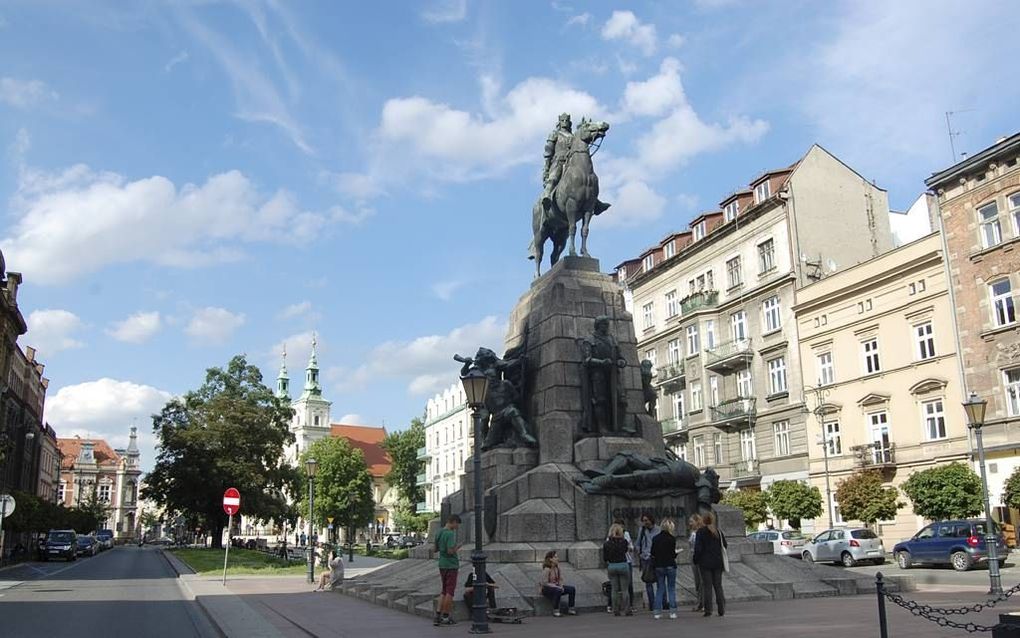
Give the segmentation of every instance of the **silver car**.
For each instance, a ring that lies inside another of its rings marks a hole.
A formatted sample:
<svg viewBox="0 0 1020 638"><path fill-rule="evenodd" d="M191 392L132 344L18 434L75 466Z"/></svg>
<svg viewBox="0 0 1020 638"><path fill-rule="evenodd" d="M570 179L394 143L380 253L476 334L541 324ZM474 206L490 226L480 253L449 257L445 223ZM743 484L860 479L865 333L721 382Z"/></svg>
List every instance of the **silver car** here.
<svg viewBox="0 0 1020 638"><path fill-rule="evenodd" d="M802 549L807 540L800 532L789 530L765 530L748 534L748 540L761 542L766 541L773 543L774 554L778 555L800 557L802 553Z"/></svg>
<svg viewBox="0 0 1020 638"><path fill-rule="evenodd" d="M803 546L801 556L805 562L832 562L848 567L852 567L861 562L871 562L882 565L886 559L884 546L880 538L869 528L834 528L822 532Z"/></svg>

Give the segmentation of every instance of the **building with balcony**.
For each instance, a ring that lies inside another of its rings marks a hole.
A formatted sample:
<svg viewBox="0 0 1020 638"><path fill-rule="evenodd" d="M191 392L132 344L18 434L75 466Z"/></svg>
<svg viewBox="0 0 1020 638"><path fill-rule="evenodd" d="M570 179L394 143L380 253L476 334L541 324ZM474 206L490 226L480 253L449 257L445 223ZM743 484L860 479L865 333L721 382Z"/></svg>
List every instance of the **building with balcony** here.
<svg viewBox="0 0 1020 638"><path fill-rule="evenodd" d="M801 359L808 391L808 435L811 482L825 495L828 489L835 524L844 523L834 496L839 482L860 469L879 470L888 486L899 487L913 472L956 461L966 461L969 449L954 331L954 314L944 269L943 239L935 232L867 262L842 271L800 290L795 310ZM911 509L909 499L900 495L905 505L892 520L878 522L878 534L893 542L914 534L924 523ZM828 507L818 524L829 525Z"/></svg>
<svg viewBox="0 0 1020 638"><path fill-rule="evenodd" d="M1020 152L1020 133L1016 133L932 176L925 182L935 194L938 209L935 217L943 232L951 288L952 306L955 310L965 393L973 392L988 402L983 433L987 462L989 492L993 513L1016 524L1020 522L1017 510L1010 512L1003 507L1003 484L1020 463L1020 322L1017 315L1020 302Z"/></svg>
<svg viewBox="0 0 1020 638"><path fill-rule="evenodd" d="M668 445L680 456L702 467L715 466L724 486L764 487L779 479L808 480L808 444L796 326L793 311L797 289L892 249L887 195L822 148L814 145L798 162L786 168L765 172L720 202L720 209L695 218L686 231L670 234L639 257L619 264L616 278L632 294L639 355L655 365L654 383L660 393L658 410Z"/></svg>
<svg viewBox="0 0 1020 638"><path fill-rule="evenodd" d="M57 440L61 458L61 469L57 497L59 503L71 508L80 505L93 494L107 507L107 519L100 522L100 529L112 529L116 539L132 540L140 530L138 523L138 499L141 470L136 428L131 426L128 448L115 451L104 439L61 438ZM93 530L78 530L85 533Z"/></svg>
<svg viewBox="0 0 1020 638"><path fill-rule="evenodd" d="M418 510L439 513L443 498L460 489L461 478L464 474L465 463L472 453L474 440L471 415L462 386L457 383L432 397L426 404L425 417L426 446L419 453L419 458L425 461L424 481L426 500Z"/></svg>

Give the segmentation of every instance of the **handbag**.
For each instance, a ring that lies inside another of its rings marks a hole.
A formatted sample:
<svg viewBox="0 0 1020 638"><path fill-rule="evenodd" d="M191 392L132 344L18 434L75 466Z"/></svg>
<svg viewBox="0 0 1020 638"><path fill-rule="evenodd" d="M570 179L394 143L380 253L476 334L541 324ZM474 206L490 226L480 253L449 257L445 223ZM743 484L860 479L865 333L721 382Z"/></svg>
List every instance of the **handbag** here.
<svg viewBox="0 0 1020 638"><path fill-rule="evenodd" d="M730 570L730 563L728 555L728 552L725 541L725 537L720 533L721 537L720 542L722 553L723 571L728 573Z"/></svg>
<svg viewBox="0 0 1020 638"><path fill-rule="evenodd" d="M647 561L642 568L641 579L643 583L650 584L658 582L654 567L651 561Z"/></svg>

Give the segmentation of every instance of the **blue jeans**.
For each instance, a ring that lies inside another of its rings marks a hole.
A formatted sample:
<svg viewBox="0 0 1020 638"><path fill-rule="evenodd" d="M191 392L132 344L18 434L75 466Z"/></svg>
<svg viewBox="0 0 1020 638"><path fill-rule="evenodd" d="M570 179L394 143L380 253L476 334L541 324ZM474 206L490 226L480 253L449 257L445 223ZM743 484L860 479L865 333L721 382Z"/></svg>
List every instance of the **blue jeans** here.
<svg viewBox="0 0 1020 638"><path fill-rule="evenodd" d="M563 595L567 595L568 599L568 608L573 609L575 605L575 600L576 590L574 586L568 585L564 585L560 588L548 585L542 585L542 593L545 597L549 598L552 603L554 611L559 611L561 608L561 599Z"/></svg>
<svg viewBox="0 0 1020 638"><path fill-rule="evenodd" d="M659 611L665 607L672 610L676 610L677 606L676 597L676 573L677 569L674 565L670 567L657 567L655 570L657 581L653 611ZM668 602L666 597L668 592Z"/></svg>

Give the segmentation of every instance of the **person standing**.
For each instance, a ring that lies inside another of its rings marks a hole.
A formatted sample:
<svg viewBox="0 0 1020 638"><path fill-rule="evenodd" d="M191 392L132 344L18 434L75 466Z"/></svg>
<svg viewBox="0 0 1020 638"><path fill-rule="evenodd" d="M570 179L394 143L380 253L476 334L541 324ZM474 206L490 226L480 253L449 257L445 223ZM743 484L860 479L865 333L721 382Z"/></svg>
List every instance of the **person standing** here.
<svg viewBox="0 0 1020 638"><path fill-rule="evenodd" d="M613 524L609 531L609 536L603 546L603 559L607 565L607 572L611 587L612 610L615 616L620 616L624 605L626 588L632 567L627 558L629 551L629 545L624 536L624 528L618 524ZM628 606L626 615L633 615Z"/></svg>
<svg viewBox="0 0 1020 638"><path fill-rule="evenodd" d="M713 593L716 600L718 615L723 617L725 610L725 600L722 584L722 575L724 568L723 552L727 545L726 540L716 524L715 516L710 511L703 515L703 527L696 532L693 560L700 568L703 593L704 616L711 616L713 605Z"/></svg>
<svg viewBox="0 0 1020 638"><path fill-rule="evenodd" d="M454 514L448 518L445 525L437 535L435 544L442 589L438 599L433 626L456 624L451 615L459 568L459 561L458 552L461 546L456 542L457 530L461 522L460 516Z"/></svg>
<svg viewBox="0 0 1020 638"><path fill-rule="evenodd" d="M654 567L651 561L651 546L655 536L660 532L660 528L655 525L655 517L649 513L644 513L641 518L641 528L638 540L639 566L641 570L642 578L646 588L647 606L650 610L654 608L654 579L648 582L645 577L646 572L654 574Z"/></svg>
<svg viewBox="0 0 1020 638"><path fill-rule="evenodd" d="M542 579L540 583L541 594L551 600L553 607L553 617L561 617L561 601L563 594L568 596L568 615L576 615L575 602L576 590L574 586L564 584L560 571L557 551L548 551L543 562Z"/></svg>
<svg viewBox="0 0 1020 638"><path fill-rule="evenodd" d="M700 567L692 560L691 564L692 570L696 601L695 606L692 611L698 612L703 610L703 596ZM695 514L690 517L688 522L689 530L689 547L693 556L693 551L695 544L697 530L701 528L703 524L700 514Z"/></svg>
<svg viewBox="0 0 1020 638"><path fill-rule="evenodd" d="M662 522L660 533L653 538L651 553L652 560L655 570L657 582L655 596L655 604L653 608L654 619L661 619L661 609L668 609L670 619L677 619L676 584L676 548L675 525L670 519Z"/></svg>
<svg viewBox="0 0 1020 638"><path fill-rule="evenodd" d="M615 518L612 525L619 525L623 530L623 536L628 545L627 560L629 568L628 573L627 590L628 594L627 603L627 615L633 615L634 603L633 575L634 553L635 548L632 537L627 530L624 519L620 518ZM611 605L607 611L612 612Z"/></svg>

